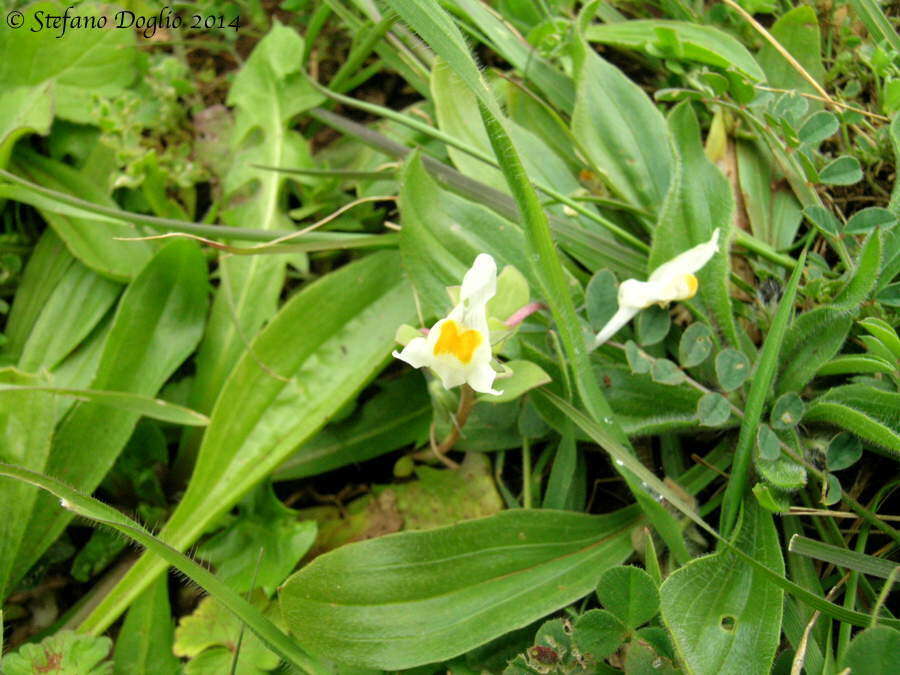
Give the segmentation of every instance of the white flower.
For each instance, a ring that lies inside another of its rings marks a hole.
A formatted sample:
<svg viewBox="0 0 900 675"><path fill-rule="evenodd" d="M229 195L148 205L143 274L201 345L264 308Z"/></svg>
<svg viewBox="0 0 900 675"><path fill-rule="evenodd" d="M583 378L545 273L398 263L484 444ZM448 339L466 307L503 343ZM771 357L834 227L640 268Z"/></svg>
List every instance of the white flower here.
<svg viewBox="0 0 900 675"><path fill-rule="evenodd" d="M693 247L661 265L652 272L648 280L644 282L633 279L626 280L620 284L618 292L618 310L597 335L594 345L595 348L603 344L633 318L639 311L657 303L664 306L673 301L690 299L695 295L698 287L698 281L694 273L701 269L718 250L719 229L715 229L709 241Z"/></svg>
<svg viewBox="0 0 900 675"><path fill-rule="evenodd" d="M447 317L435 323L426 337L417 337L410 341L401 352L392 352L394 356L417 368L428 366L439 376L444 386L449 389L465 383L478 392L497 395L503 393L492 388L496 373L490 365L492 355L486 310L487 302L496 294L497 268L494 260L489 254L479 254L471 267L465 274L460 291L460 300Z"/></svg>

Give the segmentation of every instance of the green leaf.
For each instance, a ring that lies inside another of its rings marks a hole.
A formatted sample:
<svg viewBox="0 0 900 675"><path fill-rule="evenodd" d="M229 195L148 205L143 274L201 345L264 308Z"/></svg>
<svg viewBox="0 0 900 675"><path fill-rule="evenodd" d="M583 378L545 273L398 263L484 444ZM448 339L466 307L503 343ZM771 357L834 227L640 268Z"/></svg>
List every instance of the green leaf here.
<svg viewBox="0 0 900 675"><path fill-rule="evenodd" d="M629 642L625 656L624 669L630 675L677 675L681 672L672 661L674 657L662 654L656 650L655 646L641 639L636 639Z"/></svg>
<svg viewBox="0 0 900 675"><path fill-rule="evenodd" d="M183 498L160 535L175 548L187 548L213 522L311 436L378 372L393 347L395 327L413 320L415 310L410 287L403 280L396 253L381 252L344 266L311 284L292 297L253 342L226 383L206 431L194 475ZM82 624L82 631L104 630L145 586L165 570L165 564L157 558L145 555Z"/></svg>
<svg viewBox="0 0 900 675"><path fill-rule="evenodd" d="M790 392L779 397L774 404L771 413L770 417L772 425L775 429L786 430L795 427L803 417L805 410L805 403L796 393Z"/></svg>
<svg viewBox="0 0 900 675"><path fill-rule="evenodd" d="M51 94L52 84L47 83L34 86L7 87L0 91L0 169L5 168L16 141L21 137L31 133L45 135L49 133L53 118L52 99Z"/></svg>
<svg viewBox="0 0 900 675"><path fill-rule="evenodd" d="M689 326L682 335L679 344L679 363L684 368L692 368L704 362L711 352L713 344L711 331L705 323L695 322Z"/></svg>
<svg viewBox="0 0 900 675"><path fill-rule="evenodd" d="M529 391L550 382L551 378L546 372L537 365L531 362L522 360L515 360L505 363L506 367L512 370L512 376L496 381L497 386L502 388L500 396L488 394L480 396L479 399L490 403L502 403L516 400Z"/></svg>
<svg viewBox="0 0 900 675"><path fill-rule="evenodd" d="M585 292L586 311L592 330L599 331L612 317L618 309L617 289L618 285L615 274L606 268L597 272L588 283Z"/></svg>
<svg viewBox="0 0 900 675"><path fill-rule="evenodd" d="M126 535L165 560L202 587L230 610L248 627L289 663L309 670L311 661L308 655L249 603L205 568L153 536L139 525L117 510L92 498L85 496L56 479L15 466L0 463L0 474L38 487L54 495L59 501L59 505L75 514L110 527ZM142 586L141 591L148 586L149 582Z"/></svg>
<svg viewBox="0 0 900 675"><path fill-rule="evenodd" d="M830 235L838 236L842 227L840 222L832 212L821 206L815 205L804 209L803 213L810 221L814 225L823 232Z"/></svg>
<svg viewBox="0 0 900 675"><path fill-rule="evenodd" d="M831 439L828 446L826 457L826 464L829 471L838 471L848 468L854 464L861 458L863 449L861 441L855 436L847 432L841 432Z"/></svg>
<svg viewBox="0 0 900 675"><path fill-rule="evenodd" d="M805 486L807 479L807 472L803 466L784 456L780 456L776 459L765 459L758 456L755 463L757 471L767 482L779 490L786 491L793 491Z"/></svg>
<svg viewBox="0 0 900 675"><path fill-rule="evenodd" d="M248 592L261 587L268 596L272 595L279 584L284 581L315 542L317 531L316 522L298 520L298 513L284 506L276 497L268 485L261 485L242 501L235 520L222 530L203 542L197 551L197 556L215 566L217 576L239 592Z"/></svg>
<svg viewBox="0 0 900 675"><path fill-rule="evenodd" d="M896 51L900 51L900 37L883 10L875 0L849 0L849 5L864 24L874 43L880 43L885 41Z"/></svg>
<svg viewBox="0 0 900 675"><path fill-rule="evenodd" d="M803 67L820 85L824 83L825 71L821 57L822 51L820 33L815 11L812 7L802 5L794 8L782 15L769 29L770 33ZM820 95L771 44L765 41L757 56L757 60L764 70L769 86L816 95ZM809 107L817 109L822 107L821 103L812 102Z"/></svg>
<svg viewBox="0 0 900 675"><path fill-rule="evenodd" d="M862 384L854 384L834 388L811 402L804 417L806 423L823 422L843 428L874 444L873 450L884 449L883 454L896 459L900 457L900 393L890 392Z"/></svg>
<svg viewBox="0 0 900 675"><path fill-rule="evenodd" d="M593 609L577 618L573 627L572 639L582 656L589 656L598 662L601 662L607 657L617 650L624 640L627 634L627 627L610 611Z"/></svg>
<svg viewBox="0 0 900 675"><path fill-rule="evenodd" d="M727 399L717 392L707 392L698 400L696 413L702 426L717 427L724 425L729 419L731 415L731 408Z"/></svg>
<svg viewBox="0 0 900 675"><path fill-rule="evenodd" d="M773 461L779 459L781 455L780 439L767 424L761 424L757 432L757 447L760 459L767 461Z"/></svg>
<svg viewBox="0 0 900 675"><path fill-rule="evenodd" d="M651 346L660 342L667 336L671 324L669 312L665 309L655 305L641 311L638 315L635 324L639 343L643 346Z"/></svg>
<svg viewBox="0 0 900 675"><path fill-rule="evenodd" d="M853 354L836 357L824 365L818 370L817 375L823 376L865 373L880 373L891 374L897 371L897 365L881 357L873 354Z"/></svg>
<svg viewBox="0 0 900 675"><path fill-rule="evenodd" d="M36 673L54 672L84 675L110 675L113 671L113 664L106 660L113 644L109 638L80 635L72 631L60 631L46 638L39 643L24 644L17 652L6 655L0 664L5 675L32 675Z"/></svg>
<svg viewBox="0 0 900 675"><path fill-rule="evenodd" d="M749 360L743 353L731 348L726 348L717 354L715 360L716 375L721 387L726 391L733 391L742 385L750 375L751 365Z"/></svg>
<svg viewBox="0 0 900 675"><path fill-rule="evenodd" d="M596 590L597 596L603 607L616 616L628 630L633 630L651 620L659 611L659 593L655 584L649 575L642 569L632 566L618 566L606 570L599 579Z"/></svg>
<svg viewBox="0 0 900 675"><path fill-rule="evenodd" d="M381 380L378 384L380 391L365 403L360 411L346 420L330 424L304 444L277 469L273 476L276 481L292 480L320 474L353 463L359 463L428 438L428 431L432 417L432 408L421 372L410 372L395 380Z"/></svg>
<svg viewBox="0 0 900 675"><path fill-rule="evenodd" d="M66 216L43 207L44 198L34 199L33 193L17 194L16 199L34 205L48 223L65 243L72 254L95 272L116 281L129 281L144 267L159 247L158 242L144 241L119 241L147 234L142 229L130 223L94 219L81 216ZM43 157L31 151L19 150L16 155L13 167L18 173L42 186L70 195L75 195L101 205L111 207L117 206L112 198L86 175L63 163Z"/></svg>
<svg viewBox="0 0 900 675"><path fill-rule="evenodd" d="M0 45L0 90L6 91L16 87L33 87L35 94L43 93L47 97L55 115L79 123L96 122L93 96L113 96L132 83L137 73L136 35L130 30L68 30L63 36L60 27L50 29L49 16L62 16L67 5L55 2L38 2L24 8L24 28L20 30L5 30L6 36ZM103 6L93 3L85 3L78 6L78 15L86 22L92 17L97 18L104 13Z"/></svg>
<svg viewBox="0 0 900 675"><path fill-rule="evenodd" d="M162 248L137 275L120 300L89 388L96 392L120 392L126 396L111 395L118 407L109 406L110 396L99 394L105 403L89 400L79 401L57 428L45 472L81 490L93 490L112 466L131 434L142 413L148 409L197 418L175 406L147 402L194 350L200 338L207 309L205 260L198 247L192 241L172 241ZM71 515L60 511L56 500L42 493L35 504L18 556L13 576L24 574L69 522ZM136 404L143 412L134 411Z"/></svg>
<svg viewBox="0 0 900 675"><path fill-rule="evenodd" d="M209 669L213 662L218 664L220 674L227 671L233 657L235 648L240 638L240 650L238 658L239 673L249 668L258 673L275 669L280 663L279 656L268 650L263 642L252 632L246 632L241 638L242 626L241 620L213 597L207 597L202 599L192 614L182 617L175 631L174 652L175 656L192 658L203 657L202 668L189 664L185 672L217 672ZM254 605L262 611L268 603L257 596Z"/></svg>
<svg viewBox="0 0 900 675"><path fill-rule="evenodd" d="M72 397L80 401L87 401L124 411L129 411L148 418L164 421L173 424L191 426L205 426L210 422L207 417L190 409L161 400L141 395L122 392L85 389L76 389L43 385L21 385L0 383L0 391L26 390L31 391L44 391L49 393Z"/></svg>
<svg viewBox="0 0 900 675"><path fill-rule="evenodd" d="M669 360L661 358L654 360L651 370L651 375L654 381L666 385L677 385L682 383L685 379L684 373L680 370L676 364Z"/></svg>
<svg viewBox="0 0 900 675"><path fill-rule="evenodd" d="M880 340L883 344L887 346L895 358L900 359L900 338L895 331L886 321L873 317L869 317L858 322L862 326L873 336Z"/></svg>
<svg viewBox="0 0 900 675"><path fill-rule="evenodd" d="M855 234L866 233L877 227L890 228L897 222L897 216L889 210L881 207L870 207L854 213L848 221L844 231L850 234Z"/></svg>
<svg viewBox="0 0 900 675"><path fill-rule="evenodd" d="M631 553L629 532L634 523L635 509L626 509L613 514L597 516L555 511L518 510L435 530L398 534L348 545L320 557L291 577L280 592L281 606L290 629L309 648L358 666L397 669L443 660L465 652L519 626L523 626L588 593L602 569L621 562Z"/></svg>
<svg viewBox="0 0 900 675"><path fill-rule="evenodd" d="M893 574L899 565L889 560L873 556L811 539L796 534L791 537L788 548L790 552L810 557L876 577L887 579Z"/></svg>
<svg viewBox="0 0 900 675"><path fill-rule="evenodd" d="M27 388L0 389L0 427L6 431L0 436L0 461L14 464L37 471L43 471L49 455L54 423L53 416L46 413L53 408L55 401L54 396L44 391ZM13 576L13 566L20 542L26 535L29 515L38 496L37 491L19 482L4 478L0 483L0 539L5 543L0 549L0 597L6 597L7 583L17 581L18 575ZM38 376L26 374L13 369L1 369L0 380L4 385L26 386L42 383L43 379Z"/></svg>
<svg viewBox="0 0 900 675"><path fill-rule="evenodd" d="M572 118L572 132L594 170L603 176L616 195L652 213L658 212L668 189L673 169L672 155L664 119L647 94L617 68L601 58L595 51L585 44L576 43L576 103Z"/></svg>
<svg viewBox="0 0 900 675"><path fill-rule="evenodd" d="M871 295L877 281L881 268L883 247L880 232L876 230L869 235L864 242L856 266L847 274L849 278L846 285L835 299L835 305L854 311Z"/></svg>
<svg viewBox="0 0 900 675"><path fill-rule="evenodd" d="M784 339L784 344L779 356L779 373L775 389L779 395L791 391L801 391L821 368L834 357L843 345L852 324L851 311L823 305L802 314L793 321Z"/></svg>
<svg viewBox="0 0 900 675"><path fill-rule="evenodd" d="M650 373L652 366L654 360L647 357L643 351L638 347L634 341L629 340L625 346L625 353L631 371L636 374L645 374Z"/></svg>
<svg viewBox="0 0 900 675"><path fill-rule="evenodd" d="M310 167L312 163L306 141L293 128L294 117L320 102L322 97L314 91L306 78L303 66L304 42L296 30L284 26L276 20L267 35L258 42L231 85L227 102L235 108L235 124L230 144L233 161L223 183L227 209L221 214L224 224L236 227L251 226L268 231L294 230L293 222L288 218L288 175L259 167ZM188 403L200 412L210 413L225 382L249 343L262 327L276 312L284 283L286 257L276 255L236 256L222 255L219 262L220 285L214 300L210 317L197 358L197 373ZM180 451L181 472L186 473L192 464L200 439L199 434L185 434Z"/></svg>
<svg viewBox="0 0 900 675"><path fill-rule="evenodd" d="M828 163L819 173L820 182L829 185L851 185L860 181L863 176L862 170L859 161L854 157L848 155L844 155L837 158Z"/></svg>
<svg viewBox="0 0 900 675"><path fill-rule="evenodd" d="M679 656L690 672L705 673L739 672L765 674L769 673L781 635L782 590L771 584L766 576L727 549L692 561L669 576L660 589L662 619L669 629ZM784 568L778 537L770 514L758 507L752 498L745 502L734 545L778 574L783 574Z"/></svg>
<svg viewBox="0 0 900 675"><path fill-rule="evenodd" d="M672 431L680 431L692 428L696 423L694 415L700 396L696 390L685 385L662 384L647 377L633 374L624 367L605 364L596 371L605 386L605 392L619 422L630 436L645 436ZM666 401L666 407L658 406L661 399Z"/></svg>
<svg viewBox="0 0 900 675"><path fill-rule="evenodd" d="M401 179L400 208L403 226L400 241L400 249L404 264L419 297L426 317L444 316L449 312L451 301L445 288L458 284L476 256L483 252L491 254L499 266L513 265L525 275L531 287L539 287L527 257L525 236L517 226L484 207L442 190L425 170L419 155L413 155L406 165Z"/></svg>
<svg viewBox="0 0 900 675"><path fill-rule="evenodd" d="M617 23L595 24L588 27L585 33L586 40L651 52L653 56L664 55L682 60L694 61L725 69L734 68L756 82L765 78L763 71L743 45L730 35L712 26L679 21L657 20L632 20ZM678 39L679 53L670 55L666 53L667 46L661 40L663 31L670 32Z"/></svg>
<svg viewBox="0 0 900 675"><path fill-rule="evenodd" d="M799 130L798 135L800 141L813 147L817 147L825 140L836 134L840 127L837 117L833 113L826 111L820 111L810 116Z"/></svg>
<svg viewBox="0 0 900 675"><path fill-rule="evenodd" d="M719 250L697 275L702 303L715 320L716 326L734 347L740 344L732 312L729 290L729 247L734 202L729 182L719 169L707 159L700 137L700 127L690 104L682 103L674 108L668 118L669 130L675 145L677 158L673 177L661 211L658 225L654 231L648 267L648 273L688 249L709 240L715 228L720 228Z"/></svg>
<svg viewBox="0 0 900 675"><path fill-rule="evenodd" d="M859 633L850 644L841 662L841 668L849 668L852 673L883 673L890 672L896 665L896 656L900 651L900 631L883 625L869 628Z"/></svg>
<svg viewBox="0 0 900 675"><path fill-rule="evenodd" d="M174 628L169 601L167 579L161 577L139 596L128 612L116 640L114 656L114 675L130 675L136 672L153 672L159 675L174 675L178 672L179 664L173 653Z"/></svg>

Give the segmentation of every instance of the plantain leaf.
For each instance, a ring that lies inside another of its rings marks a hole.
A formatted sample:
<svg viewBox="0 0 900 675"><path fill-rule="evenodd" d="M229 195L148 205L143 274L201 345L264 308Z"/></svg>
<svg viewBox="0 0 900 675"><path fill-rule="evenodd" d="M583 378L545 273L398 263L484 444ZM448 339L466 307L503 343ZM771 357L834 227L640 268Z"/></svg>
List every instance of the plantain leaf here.
<svg viewBox="0 0 900 675"><path fill-rule="evenodd" d="M803 418L804 422L822 422L836 426L851 432L875 445L874 449L883 448L887 456L900 460L900 393L886 391L862 384L853 384L834 388L811 402Z"/></svg>
<svg viewBox="0 0 900 675"><path fill-rule="evenodd" d="M226 383L211 417L198 457L198 463L187 491L160 536L177 549L187 548L213 522L317 431L377 373L394 344L396 326L412 321L415 314L411 288L403 281L396 253L382 252L345 266L297 292L253 342ZM146 554L81 625L83 631L103 631L151 581L165 570L165 562Z"/></svg>
<svg viewBox="0 0 900 675"><path fill-rule="evenodd" d="M515 510L437 530L396 534L346 546L321 556L290 578L281 589L280 600L287 626L308 649L360 666L390 669L401 669L451 658L516 628L522 627L590 592L604 568L623 562L631 552L629 533L638 513L633 507L601 516L545 510Z"/></svg>
<svg viewBox="0 0 900 675"><path fill-rule="evenodd" d="M114 655L114 675L128 675L135 672L155 673L159 675L174 675L179 672L179 664L172 651L174 629L169 600L167 579L161 577L151 585L136 601L128 613L116 640Z"/></svg>
<svg viewBox="0 0 900 675"><path fill-rule="evenodd" d="M783 591L771 583L763 573L748 564L728 548L711 555L696 559L671 574L660 588L662 618L669 630L680 658L690 672L701 673L741 672L751 674L768 674L780 639ZM777 533L770 514L756 505L755 498L744 499L742 520L734 542L735 546L778 574L785 572Z"/></svg>

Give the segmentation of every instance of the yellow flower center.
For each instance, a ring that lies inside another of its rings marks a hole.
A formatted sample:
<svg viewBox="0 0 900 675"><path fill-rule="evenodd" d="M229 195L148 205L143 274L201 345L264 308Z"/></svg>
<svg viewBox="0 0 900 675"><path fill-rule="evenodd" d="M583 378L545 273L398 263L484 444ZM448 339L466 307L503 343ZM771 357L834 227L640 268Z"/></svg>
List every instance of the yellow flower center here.
<svg viewBox="0 0 900 675"><path fill-rule="evenodd" d="M696 276L692 274L688 274L684 276L684 281L687 288L687 293L683 299L689 299L694 297L698 289L698 280Z"/></svg>
<svg viewBox="0 0 900 675"><path fill-rule="evenodd" d="M451 354L464 364L468 364L471 360L474 352L484 339L479 331L472 329L463 331L454 320L447 320L442 323L440 335L434 347L433 352L436 357L442 354Z"/></svg>

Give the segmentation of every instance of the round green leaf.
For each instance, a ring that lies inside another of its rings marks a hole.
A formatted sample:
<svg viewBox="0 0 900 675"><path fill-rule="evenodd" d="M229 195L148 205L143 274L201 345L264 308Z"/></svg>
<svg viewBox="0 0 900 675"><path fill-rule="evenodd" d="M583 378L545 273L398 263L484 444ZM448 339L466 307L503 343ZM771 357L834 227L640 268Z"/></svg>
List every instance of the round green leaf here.
<svg viewBox="0 0 900 675"><path fill-rule="evenodd" d="M677 385L683 382L685 378L683 372L679 369L677 365L668 359L661 358L654 361L651 370L651 375L654 381L662 384L671 385Z"/></svg>
<svg viewBox="0 0 900 675"><path fill-rule="evenodd" d="M598 582L596 592L601 604L621 621L628 629L632 630L652 619L659 610L659 594L656 586L649 574L642 569L632 566L617 566L604 571Z"/></svg>
<svg viewBox="0 0 900 675"><path fill-rule="evenodd" d="M722 388L727 391L731 391L741 386L746 380L750 373L750 360L741 352L732 348L726 348L717 355L715 361L715 368L718 380Z"/></svg>
<svg viewBox="0 0 900 675"><path fill-rule="evenodd" d="M876 626L860 632L854 639L847 650L841 668L849 668L852 673L888 673L894 671L897 665L897 656L900 652L900 631L886 626Z"/></svg>
<svg viewBox="0 0 900 675"><path fill-rule="evenodd" d="M835 115L826 111L819 111L808 118L798 132L799 139L803 142L816 147L828 138L834 135L839 130L839 122Z"/></svg>
<svg viewBox="0 0 900 675"><path fill-rule="evenodd" d="M761 424L757 432L757 446L759 450L759 455L761 459L770 461L777 460L781 455L779 438L767 424Z"/></svg>
<svg viewBox="0 0 900 675"><path fill-rule="evenodd" d="M585 298L587 315L593 330L598 331L605 325L618 309L617 288L617 281L613 272L606 268L597 272L591 279L586 287Z"/></svg>
<svg viewBox="0 0 900 675"><path fill-rule="evenodd" d="M805 404L801 398L795 392L788 392L777 399L772 409L771 416L772 427L781 430L786 430L795 427L802 418L805 411Z"/></svg>
<svg viewBox="0 0 900 675"><path fill-rule="evenodd" d="M831 506L840 501L842 491L839 479L834 474L827 474L827 488L824 500L824 504L827 506Z"/></svg>
<svg viewBox="0 0 900 675"><path fill-rule="evenodd" d="M851 185L860 181L863 176L859 161L855 157L844 155L832 161L823 168L819 173L820 182L831 185Z"/></svg>
<svg viewBox="0 0 900 675"><path fill-rule="evenodd" d="M879 207L870 207L857 212L849 220L845 228L845 232L853 234L865 233L879 226L887 228L897 222L897 216L892 212L887 209Z"/></svg>
<svg viewBox="0 0 900 675"><path fill-rule="evenodd" d="M697 406L697 415L702 426L717 427L726 423L731 415L731 411L729 403L721 394L714 392L706 392L699 400Z"/></svg>
<svg viewBox="0 0 900 675"><path fill-rule="evenodd" d="M648 346L656 344L662 341L666 336L670 327L670 317L668 311L655 305L641 311L638 315L636 323L638 340L641 345Z"/></svg>
<svg viewBox="0 0 900 675"><path fill-rule="evenodd" d="M824 232L833 235L838 235L841 225L837 218L828 210L820 206L812 206L805 209L803 213L810 222ZM797 156L803 156L802 154Z"/></svg>
<svg viewBox="0 0 900 675"><path fill-rule="evenodd" d="M847 432L841 432L834 437L829 444L826 457L826 464L829 471L838 471L848 468L857 462L860 458L862 454L862 444L859 438Z"/></svg>
<svg viewBox="0 0 900 675"><path fill-rule="evenodd" d="M632 341L628 341L625 346L625 350L626 356L629 366L633 373L638 374L645 374L650 372L652 365L652 360L643 354L636 344Z"/></svg>
<svg viewBox="0 0 900 675"><path fill-rule="evenodd" d="M683 333L679 345L679 360L682 367L689 368L699 365L709 356L713 345L711 331L707 325L699 321L690 325Z"/></svg>
<svg viewBox="0 0 900 675"><path fill-rule="evenodd" d="M595 609L587 612L576 620L572 636L574 643L582 656L591 655L595 660L600 661L616 651L622 643L627 633L626 628L618 618L608 611Z"/></svg>

